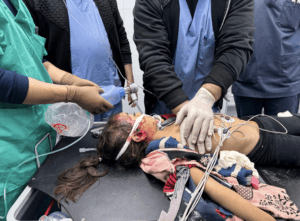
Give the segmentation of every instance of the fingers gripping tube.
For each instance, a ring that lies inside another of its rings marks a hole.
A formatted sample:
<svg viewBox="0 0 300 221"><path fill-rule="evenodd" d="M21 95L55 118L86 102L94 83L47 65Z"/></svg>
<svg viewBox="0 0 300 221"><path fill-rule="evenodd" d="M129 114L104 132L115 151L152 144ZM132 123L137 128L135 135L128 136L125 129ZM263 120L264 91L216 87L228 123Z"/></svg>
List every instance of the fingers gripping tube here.
<svg viewBox="0 0 300 221"><path fill-rule="evenodd" d="M133 102L137 105L136 106L138 109L140 113L144 113L143 112L139 106L138 103L137 93L138 91L138 86L134 83L132 84L131 84L128 86L124 88L126 94L130 94Z"/></svg>

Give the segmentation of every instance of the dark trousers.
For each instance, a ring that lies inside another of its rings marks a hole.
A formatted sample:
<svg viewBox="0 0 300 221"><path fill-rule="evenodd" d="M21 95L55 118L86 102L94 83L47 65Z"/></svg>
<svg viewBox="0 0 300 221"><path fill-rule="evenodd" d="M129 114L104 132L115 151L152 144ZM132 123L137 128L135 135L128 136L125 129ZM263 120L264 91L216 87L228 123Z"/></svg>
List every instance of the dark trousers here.
<svg viewBox="0 0 300 221"><path fill-rule="evenodd" d="M292 117L279 117L273 116L278 121L287 129L288 133L286 134L276 134L264 131L260 131L260 139L256 146L248 155L249 159L257 165L296 166L300 166L300 114L297 114ZM260 116L253 119L259 126L259 127L270 131L274 131L283 132L285 131L281 125L277 122L270 118L266 116Z"/></svg>
<svg viewBox="0 0 300 221"><path fill-rule="evenodd" d="M299 95L292 96L288 97L278 98L258 98L246 97L238 96L234 95L235 102L236 106L236 109L238 117L240 117L261 114L262 112L263 107L264 109L264 114L269 115L277 115L278 112L284 112L288 110L289 111L293 114L298 113L299 105Z"/></svg>

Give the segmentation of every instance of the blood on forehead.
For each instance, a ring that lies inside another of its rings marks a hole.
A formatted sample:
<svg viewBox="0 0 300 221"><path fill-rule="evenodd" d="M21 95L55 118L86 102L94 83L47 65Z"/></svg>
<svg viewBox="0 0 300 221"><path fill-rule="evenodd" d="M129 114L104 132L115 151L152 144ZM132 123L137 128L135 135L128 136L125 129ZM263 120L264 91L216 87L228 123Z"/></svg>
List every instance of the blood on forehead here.
<svg viewBox="0 0 300 221"><path fill-rule="evenodd" d="M155 121L154 121L149 124L147 122L146 118L144 117L141 122L140 122L138 127L136 131L137 133L141 133L146 135L145 141L149 142L152 140L154 133L155 135L156 129L156 125ZM115 118L115 120L119 121L120 123L124 122L129 123L132 125L134 125L135 121L130 116L124 115L117 115Z"/></svg>

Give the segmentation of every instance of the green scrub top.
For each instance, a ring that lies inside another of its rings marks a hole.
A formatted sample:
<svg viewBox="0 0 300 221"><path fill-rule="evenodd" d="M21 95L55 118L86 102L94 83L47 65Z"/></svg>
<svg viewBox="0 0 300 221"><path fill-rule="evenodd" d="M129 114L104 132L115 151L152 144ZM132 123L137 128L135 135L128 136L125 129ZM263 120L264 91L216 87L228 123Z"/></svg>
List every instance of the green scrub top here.
<svg viewBox="0 0 300 221"><path fill-rule="evenodd" d="M51 133L52 143L55 145L56 133L44 120L44 113L49 105L16 105L0 103L0 216L0 220L6 220L6 215L9 209L23 190L27 183L37 170L36 160L32 160L24 164L15 170L10 176L6 186L6 207L4 197L4 188L7 178L13 169L26 160L35 156L34 147L47 133ZM52 83L51 79L41 61L46 52L44 47L45 39L35 34L35 25L27 9L22 0L10 0L18 12L16 16L14 16L4 2L0 0L0 67L45 82ZM38 154L40 155L50 151L49 139L45 139L38 147ZM40 162L44 161L46 157L41 157Z"/></svg>

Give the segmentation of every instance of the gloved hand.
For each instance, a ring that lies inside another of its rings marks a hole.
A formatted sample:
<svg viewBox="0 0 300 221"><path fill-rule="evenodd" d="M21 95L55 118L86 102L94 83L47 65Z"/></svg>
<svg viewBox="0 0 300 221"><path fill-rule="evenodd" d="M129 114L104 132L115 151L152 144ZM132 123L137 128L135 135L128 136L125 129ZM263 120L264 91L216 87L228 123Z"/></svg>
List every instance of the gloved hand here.
<svg viewBox="0 0 300 221"><path fill-rule="evenodd" d="M66 102L73 102L79 105L79 106L93 114L102 114L102 113L107 111L110 109L114 108L114 106L103 98L99 93L103 93L104 91L98 85L97 87L93 86L85 86L81 87L75 86L67 86L66 84L67 91Z"/></svg>
<svg viewBox="0 0 300 221"><path fill-rule="evenodd" d="M99 87L98 85L91 81L84 79L80 78L76 76L66 72L62 77L60 83L60 84L65 85L82 86L94 86Z"/></svg>
<svg viewBox="0 0 300 221"><path fill-rule="evenodd" d="M196 148L196 144L192 143L192 139L191 141L192 136L188 136L187 140L184 138L183 133L184 135L184 130L186 123L187 118L185 117L181 123L180 126L180 130L181 144L184 144L182 145L187 146L187 144L189 148L193 150L197 149Z"/></svg>
<svg viewBox="0 0 300 221"><path fill-rule="evenodd" d="M207 89L201 88L194 97L194 98L181 108L177 115L177 118L175 124L180 124L180 129L181 143L186 146L186 139L188 139L188 144L191 149L195 149L196 145L200 154L205 154L205 146L207 151L211 151L212 145L211 137L213 133L214 121L214 117L212 107L215 101L214 97Z"/></svg>

